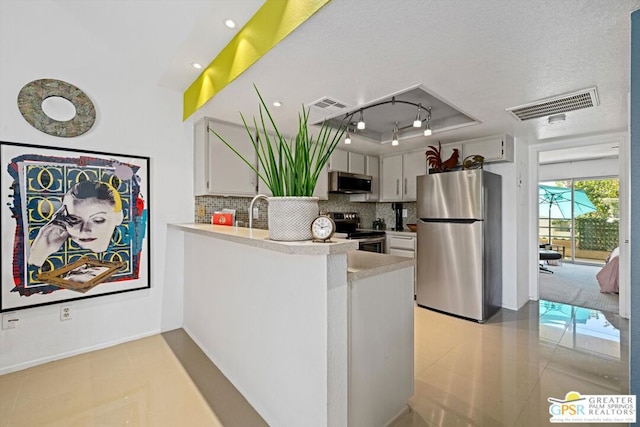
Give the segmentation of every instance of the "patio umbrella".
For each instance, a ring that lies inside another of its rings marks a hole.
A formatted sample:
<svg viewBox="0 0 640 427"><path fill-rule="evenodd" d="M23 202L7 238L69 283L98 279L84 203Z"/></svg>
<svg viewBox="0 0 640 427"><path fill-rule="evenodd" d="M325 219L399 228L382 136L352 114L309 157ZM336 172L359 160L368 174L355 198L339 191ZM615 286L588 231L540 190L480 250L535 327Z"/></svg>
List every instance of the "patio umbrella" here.
<svg viewBox="0 0 640 427"><path fill-rule="evenodd" d="M543 185L539 185L539 216L549 218L549 244L551 241L551 219L571 219L572 211L572 193L571 188L559 187ZM573 213L574 217L596 211L596 208L583 190L576 189L573 193Z"/></svg>

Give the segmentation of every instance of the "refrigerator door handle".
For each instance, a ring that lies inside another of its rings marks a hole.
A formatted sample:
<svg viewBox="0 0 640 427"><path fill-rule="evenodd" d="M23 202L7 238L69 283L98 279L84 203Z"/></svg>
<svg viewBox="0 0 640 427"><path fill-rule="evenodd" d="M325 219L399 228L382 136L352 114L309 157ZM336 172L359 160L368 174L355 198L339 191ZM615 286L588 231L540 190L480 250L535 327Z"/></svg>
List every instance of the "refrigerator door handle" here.
<svg viewBox="0 0 640 427"><path fill-rule="evenodd" d="M482 219L472 219L464 218L460 219L450 218L419 218L420 223L449 223L468 224L472 224L476 222L483 221Z"/></svg>

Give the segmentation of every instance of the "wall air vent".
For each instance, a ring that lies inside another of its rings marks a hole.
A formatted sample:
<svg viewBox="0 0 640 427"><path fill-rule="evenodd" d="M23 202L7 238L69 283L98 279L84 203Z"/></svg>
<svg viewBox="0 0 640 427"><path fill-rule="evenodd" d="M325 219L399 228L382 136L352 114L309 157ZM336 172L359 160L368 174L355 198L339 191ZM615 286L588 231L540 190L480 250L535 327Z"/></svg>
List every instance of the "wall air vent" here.
<svg viewBox="0 0 640 427"><path fill-rule="evenodd" d="M596 87L590 88L571 93L548 98L527 104L505 109L509 112L516 118L521 121L529 120L581 109L593 107L599 105L599 101Z"/></svg>

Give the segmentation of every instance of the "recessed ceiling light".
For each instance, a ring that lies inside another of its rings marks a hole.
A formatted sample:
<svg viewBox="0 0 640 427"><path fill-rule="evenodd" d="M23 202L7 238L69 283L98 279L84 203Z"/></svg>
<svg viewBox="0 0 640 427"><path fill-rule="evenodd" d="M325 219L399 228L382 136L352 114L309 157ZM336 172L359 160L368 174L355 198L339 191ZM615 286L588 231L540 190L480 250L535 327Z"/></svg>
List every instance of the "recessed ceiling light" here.
<svg viewBox="0 0 640 427"><path fill-rule="evenodd" d="M274 101L273 104L273 106L278 107L282 106L282 103L279 101Z"/></svg>
<svg viewBox="0 0 640 427"><path fill-rule="evenodd" d="M201 64L196 62L192 62L191 64L193 68L197 69L201 69L202 67L202 65Z"/></svg>
<svg viewBox="0 0 640 427"><path fill-rule="evenodd" d="M230 19L226 19L224 23L226 27L232 29L236 27L236 23L232 20Z"/></svg>

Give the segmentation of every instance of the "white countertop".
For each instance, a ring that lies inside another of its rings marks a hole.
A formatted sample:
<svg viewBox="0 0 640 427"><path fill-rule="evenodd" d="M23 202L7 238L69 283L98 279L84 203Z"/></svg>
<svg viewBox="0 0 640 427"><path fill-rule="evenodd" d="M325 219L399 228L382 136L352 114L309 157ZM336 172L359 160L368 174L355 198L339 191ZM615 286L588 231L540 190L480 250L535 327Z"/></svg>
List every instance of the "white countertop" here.
<svg viewBox="0 0 640 427"><path fill-rule="evenodd" d="M405 257L389 255L357 250L347 252L347 278L349 282L355 281L412 266L415 266L414 259Z"/></svg>
<svg viewBox="0 0 640 427"><path fill-rule="evenodd" d="M188 223L184 224L169 224L169 227L180 230L205 236L275 251L290 254L321 255L337 254L349 252L358 249L358 241L333 238L330 243L317 243L309 240L305 241L291 242L273 241L268 238L268 230L243 228L245 227L213 225L209 224L193 223Z"/></svg>

